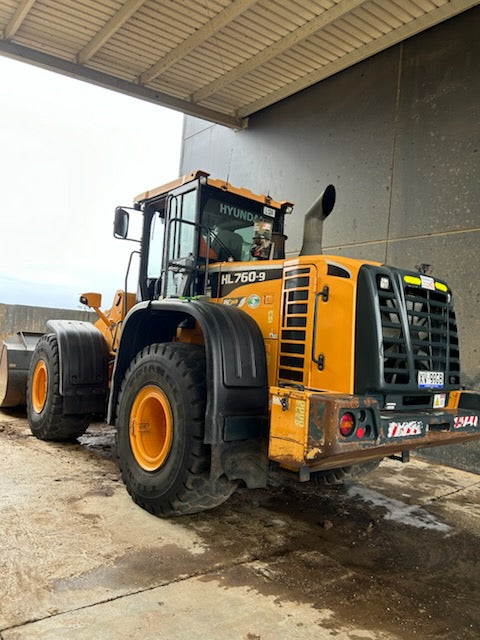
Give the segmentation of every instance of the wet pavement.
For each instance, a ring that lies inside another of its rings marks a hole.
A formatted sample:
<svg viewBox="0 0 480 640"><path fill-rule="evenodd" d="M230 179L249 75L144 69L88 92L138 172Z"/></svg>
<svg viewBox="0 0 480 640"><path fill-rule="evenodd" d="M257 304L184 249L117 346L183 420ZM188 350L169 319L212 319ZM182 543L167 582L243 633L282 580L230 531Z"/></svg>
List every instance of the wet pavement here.
<svg viewBox="0 0 480 640"><path fill-rule="evenodd" d="M227 503L210 512L169 520L157 519L133 504L122 483L112 452L114 438L111 428L94 424L77 445L43 443L32 436L22 413L0 411L0 636L1 640L157 639L266 640L275 638L310 639L480 638L480 476L417 459L406 465L385 460L378 470L353 484L324 489L272 472L270 486L263 490L239 490Z"/></svg>

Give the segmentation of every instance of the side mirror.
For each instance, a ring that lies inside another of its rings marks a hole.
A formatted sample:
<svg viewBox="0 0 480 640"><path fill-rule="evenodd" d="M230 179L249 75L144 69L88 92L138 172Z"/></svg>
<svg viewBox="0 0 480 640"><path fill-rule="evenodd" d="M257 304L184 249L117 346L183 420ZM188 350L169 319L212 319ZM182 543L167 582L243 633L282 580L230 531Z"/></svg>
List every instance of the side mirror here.
<svg viewBox="0 0 480 640"><path fill-rule="evenodd" d="M115 210L114 225L114 229L113 233L115 238L122 239L127 239L128 234L129 222L129 213L124 209L118 206Z"/></svg>

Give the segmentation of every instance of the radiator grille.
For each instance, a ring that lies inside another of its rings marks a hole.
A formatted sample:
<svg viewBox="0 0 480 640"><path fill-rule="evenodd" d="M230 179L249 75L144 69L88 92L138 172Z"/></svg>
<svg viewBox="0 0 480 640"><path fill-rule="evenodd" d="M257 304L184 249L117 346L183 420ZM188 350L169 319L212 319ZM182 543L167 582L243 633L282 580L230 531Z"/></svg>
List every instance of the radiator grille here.
<svg viewBox="0 0 480 640"><path fill-rule="evenodd" d="M378 292L382 331L383 349L384 377L384 381L390 384L408 384L410 380L410 372L409 372L404 328L401 315L400 302L391 288L388 290L379 289Z"/></svg>
<svg viewBox="0 0 480 640"><path fill-rule="evenodd" d="M415 370L440 371L450 370L451 375L455 372L459 372L459 362L458 339L455 317L446 293L409 286L405 286L405 297L412 349L415 366Z"/></svg>
<svg viewBox="0 0 480 640"><path fill-rule="evenodd" d="M409 285L403 283L403 290L396 291L391 285L387 291L378 286L380 278L376 278L382 331L383 353L383 374L385 383L395 385L405 385L416 382L418 371L439 371L447 373L446 384L457 384L459 380L460 363L459 358L458 336L454 311L448 293Z"/></svg>

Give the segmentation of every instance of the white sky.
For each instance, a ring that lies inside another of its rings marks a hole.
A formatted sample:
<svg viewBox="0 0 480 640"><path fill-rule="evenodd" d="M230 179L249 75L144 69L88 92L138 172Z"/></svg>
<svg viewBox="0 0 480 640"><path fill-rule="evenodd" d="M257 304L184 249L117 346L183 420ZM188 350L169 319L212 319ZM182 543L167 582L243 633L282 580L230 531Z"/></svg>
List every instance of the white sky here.
<svg viewBox="0 0 480 640"><path fill-rule="evenodd" d="M132 205L133 196L173 179L178 176L183 116L176 112L0 56L0 303L8 303L77 308L80 292L97 291L103 294L103 308L111 306L115 290L123 287L129 253L137 247L132 243L113 239L112 227L115 205Z"/></svg>

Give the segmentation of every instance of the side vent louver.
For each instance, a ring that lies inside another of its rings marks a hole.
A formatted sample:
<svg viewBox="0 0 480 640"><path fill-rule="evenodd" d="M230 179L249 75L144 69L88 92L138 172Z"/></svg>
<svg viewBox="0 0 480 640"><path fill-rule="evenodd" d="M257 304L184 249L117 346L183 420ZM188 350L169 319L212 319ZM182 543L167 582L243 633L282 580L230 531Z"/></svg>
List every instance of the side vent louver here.
<svg viewBox="0 0 480 640"><path fill-rule="evenodd" d="M311 267L286 269L284 277L283 310L280 345L279 380L283 382L298 384L304 384L305 357L307 328L308 323L309 289L311 281Z"/></svg>

